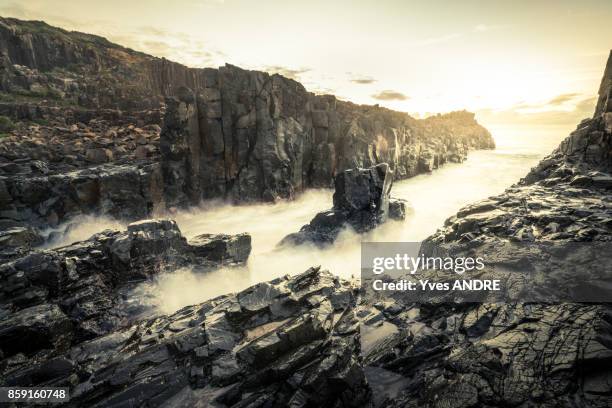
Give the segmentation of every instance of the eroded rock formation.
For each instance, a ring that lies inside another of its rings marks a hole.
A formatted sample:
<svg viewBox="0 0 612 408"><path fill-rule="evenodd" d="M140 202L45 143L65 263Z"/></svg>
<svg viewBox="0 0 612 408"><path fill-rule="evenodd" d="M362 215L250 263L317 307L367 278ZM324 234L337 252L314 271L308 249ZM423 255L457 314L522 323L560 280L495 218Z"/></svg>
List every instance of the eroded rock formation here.
<svg viewBox="0 0 612 408"><path fill-rule="evenodd" d="M266 200L273 201L279 198L291 198L298 192L310 187L330 187L336 175L347 169L357 167L365 168L381 163L389 163L397 180L435 169L447 161L461 162L466 158L468 149L495 147L490 134L475 121L473 113L455 112L422 120L413 119L409 115L374 106L361 106L338 100L330 95L320 96L308 92L298 82L279 76L227 66L219 68L206 87L195 91L182 87L176 97L166 99L167 109L161 136L161 151L168 205L183 205L196 203L204 198L229 197L236 201Z"/></svg>
<svg viewBox="0 0 612 408"><path fill-rule="evenodd" d="M126 310L118 307L121 289L131 281L157 274L163 265L200 264L206 265L245 260L247 237L201 236L187 243L172 221L148 221L132 224L126 232L104 231L87 241L49 251L18 251L38 239L36 233L13 223L0 239L11 246L0 269L0 382L4 385L69 386L72 406L96 405L203 406L444 407L612 406L612 310L609 304L520 302L487 304L434 302L419 305L402 295L379 299L366 297L351 283L316 268L181 309L174 314L132 322ZM445 139L417 138L417 129L426 128L438 135L443 116L420 122L390 111L341 103L332 97L308 96L296 82L230 67L195 72L168 63L159 80L144 88L132 87L126 99L98 83L95 91L83 91L89 105L129 100L140 92L178 90L181 84L195 89L168 101L168 117L160 150L165 159L156 163L166 180L174 178L175 185L160 184L171 206L189 204L203 197L235 194L248 200L290 195L305 186L328 182L340 169L389 160L398 175L416 168L431 169L446 152L461 158L467 142L448 149L457 135ZM602 81L596 112L520 182L498 196L464 207L427 241L427 245L479 251L506 248L508 243L612 243L611 169L612 145L612 53ZM3 86L53 84L56 73L42 75L39 70L51 70L60 61L82 60L109 77L106 53L98 53L100 44L114 51L108 55L136 56L94 37L75 43L77 36L33 23L41 31L27 36L3 19L3 56L30 66L19 83L13 71L3 71ZM350 170L339 177L334 205L350 213L366 213L365 220L378 219L386 210L387 167L379 165L367 170ZM39 211L48 198L34 182L64 176L52 174L42 178L2 179L0 191L5 220L17 221L31 208ZM110 183L103 204L123 199L137 189L132 178L121 189ZM310 125L317 149L300 151L297 135ZM96 181L109 164L78 170ZM321 157L333 158L334 167L307 167L303 163L316 163L319 149ZM497 253L515 264L525 264L522 252ZM389 144L398 134L416 141L405 145ZM14 191L28 198L27 205L15 206ZM432 141L432 154L414 153ZM136 84L147 75L129 77ZM539 256L537 244L532 246L532 256ZM80 190L66 190L71 198Z"/></svg>
<svg viewBox="0 0 612 408"><path fill-rule="evenodd" d="M71 390L70 406L116 406L126 404L180 406L325 406L360 407L366 405L371 396L360 362L358 324L352 311L357 288L335 277L329 272L312 268L302 274L259 284L237 294L223 296L197 305L184 308L174 314L140 322L132 326L75 346L36 363L18 367L4 365L2 377L5 384L70 386Z"/></svg>
<svg viewBox="0 0 612 408"><path fill-rule="evenodd" d="M294 80L228 65L218 68L196 69L127 49L96 36L62 30L42 23L0 17L0 115L15 123L0 133L0 229L26 226L55 227L81 213L99 213L132 220L157 214L157 210L200 203L201 199L222 198L237 201L272 201L278 198L291 198L308 187L332 187L333 177L345 169L389 163L399 179L434 169L448 161L463 161L469 149L493 147L493 139L469 112L455 112L422 120L376 106L361 106L339 100L331 95L314 95Z"/></svg>
<svg viewBox="0 0 612 408"><path fill-rule="evenodd" d="M332 244L343 229L350 228L356 232L363 233L368 231L385 222L388 218L401 219L405 218L405 202L401 200L391 199L390 194L394 176L386 162L366 169L359 168L346 170L335 177L335 191L333 197L333 209L318 213L309 224L303 226L299 232L290 234L281 241L280 245L296 245L307 243L323 246Z"/></svg>
<svg viewBox="0 0 612 408"><path fill-rule="evenodd" d="M3 263L0 267L0 354L3 369L20 366L35 356L47 358L78 343L119 329L130 322L131 311L122 305L122 291L136 282L188 265L203 271L245 262L251 250L250 236L243 234L235 236L201 236L189 241L184 238L173 220L145 220L129 224L126 231L103 231L82 242L51 250L37 250Z"/></svg>
<svg viewBox="0 0 612 408"><path fill-rule="evenodd" d="M446 303L413 305L404 296L395 296L375 305L371 315L382 314L378 319L394 329L379 330L376 347L364 357L366 363L393 379L401 390L382 405L389 407L562 406L606 407L612 405L612 371L609 364L612 353L612 310L608 303L602 304L568 302L560 304L530 303L458 304ZM540 249L547 243L567 249L559 251L554 259L565 264L564 270L573 271L579 258L572 252L577 245L606 246L612 239L612 209L611 192L612 136L610 94L612 87L612 52L602 81L598 106L593 118L583 122L554 152L537 166L519 183L511 187L503 194L463 208L426 242L426 249L441 248L467 251L474 256L502 258L504 265L528 274L533 265L530 258L546 263L553 260ZM609 253L591 252L594 264L601 259L604 276L595 281L585 300L596 299L597 292L605 289L609 278ZM572 287L579 283L571 280L580 278L570 274L561 285ZM540 278L545 282L554 280L554 275ZM522 245L523 250L514 251L515 245Z"/></svg>

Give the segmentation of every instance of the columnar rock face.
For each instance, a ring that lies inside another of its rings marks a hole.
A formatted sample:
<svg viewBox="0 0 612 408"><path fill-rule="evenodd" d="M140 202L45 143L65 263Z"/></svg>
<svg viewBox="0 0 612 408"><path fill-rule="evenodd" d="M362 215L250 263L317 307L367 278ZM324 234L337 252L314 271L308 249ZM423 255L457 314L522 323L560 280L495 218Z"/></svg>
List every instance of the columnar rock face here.
<svg viewBox="0 0 612 408"><path fill-rule="evenodd" d="M135 219L155 210L198 203L201 199L224 198L236 201L272 201L278 198L290 198L308 187L331 187L334 176L346 169L388 162L399 179L435 169L446 161L463 161L469 149L494 147L490 134L467 112L456 112L423 120L376 106L359 106L328 95L313 95L297 82L283 77L227 65L219 68L195 69L121 47L100 37L58 29L42 23L0 17L0 113L16 123L0 141L0 180L7 186L0 202L0 223L4 228L29 224L52 227L80 213L95 212ZM104 183L117 179L107 177L105 165L135 166L124 170L126 183L117 189L127 192L103 198ZM40 176L44 192L34 197L15 187ZM80 177L84 170L88 181L83 203L80 192L75 195L72 175Z"/></svg>
<svg viewBox="0 0 612 408"><path fill-rule="evenodd" d="M406 114L374 106L361 106L338 100L330 95L320 96L307 92L300 83L280 76L226 66L210 74L205 88L193 91L182 87L178 97L167 98L165 124L161 134L162 160L168 170L163 174L174 203L182 204L214 197L228 197L236 201L263 200L272 201L278 198L290 198L307 187L328 187L332 185L334 176L349 168L370 166L384 162L390 165L399 179L434 170L447 161L463 162L469 149L495 147L490 134L475 121L473 113L457 112L417 121Z"/></svg>
<svg viewBox="0 0 612 408"><path fill-rule="evenodd" d="M390 193L393 181L393 173L385 162L367 169L357 168L343 171L335 179L335 191L333 197L333 209L318 213L309 224L303 226L299 232L290 234L281 241L280 245L288 245L308 243L319 245L327 245L332 244L343 229L350 228L359 233L364 233L385 222L388 218L401 219L405 218L405 201L390 199Z"/></svg>
<svg viewBox="0 0 612 408"><path fill-rule="evenodd" d="M15 95L16 100L27 101L42 97L52 101L57 100L89 108L112 108L124 110L139 110L158 107L164 95L170 94L180 86L200 87L204 83L207 69L192 69L162 58L157 58L116 45L99 36L62 30L39 21L26 21L10 18L0 18L0 63L4 68L0 76L0 91Z"/></svg>
<svg viewBox="0 0 612 408"><path fill-rule="evenodd" d="M608 114L612 111L612 59L609 58L605 69L603 78L598 93L599 96L594 116L595 117Z"/></svg>

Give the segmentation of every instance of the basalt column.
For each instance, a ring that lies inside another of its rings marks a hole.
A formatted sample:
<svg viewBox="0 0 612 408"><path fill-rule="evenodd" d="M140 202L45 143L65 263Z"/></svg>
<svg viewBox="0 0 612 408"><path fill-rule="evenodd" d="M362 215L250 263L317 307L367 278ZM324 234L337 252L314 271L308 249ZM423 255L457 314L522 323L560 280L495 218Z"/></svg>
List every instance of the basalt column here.
<svg viewBox="0 0 612 408"><path fill-rule="evenodd" d="M199 174L200 170L200 158L201 142L198 115L197 99L192 91L186 88L180 88L176 98L166 98L166 111L162 136L160 140L160 150L162 157L162 171L166 204L168 208L185 206L191 204L198 204L201 194Z"/></svg>

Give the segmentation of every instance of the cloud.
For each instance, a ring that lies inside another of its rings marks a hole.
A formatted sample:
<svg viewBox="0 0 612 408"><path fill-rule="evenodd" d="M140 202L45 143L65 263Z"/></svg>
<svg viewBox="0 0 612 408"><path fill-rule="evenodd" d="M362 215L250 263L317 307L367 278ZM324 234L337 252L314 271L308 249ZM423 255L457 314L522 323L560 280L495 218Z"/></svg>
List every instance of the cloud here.
<svg viewBox="0 0 612 408"><path fill-rule="evenodd" d="M584 99L583 95L579 93L562 93L545 102L539 103L533 103L521 102L514 105L509 109L517 112L524 113L544 112L551 111L561 111L566 112L572 109L580 103L580 101ZM582 95L583 99L579 99Z"/></svg>
<svg viewBox="0 0 612 408"><path fill-rule="evenodd" d="M410 99L410 97L400 92L392 90L384 90L370 96L375 99L384 101L401 100L406 100Z"/></svg>
<svg viewBox="0 0 612 408"><path fill-rule="evenodd" d="M570 101L574 100L577 96L581 96L580 95L579 93L564 93L566 94L561 94L555 97L548 102L547 105L552 106L558 106Z"/></svg>
<svg viewBox="0 0 612 408"><path fill-rule="evenodd" d="M294 69L281 66L277 65L271 66L264 66L261 70L271 73L275 74L279 74L288 78L292 79L297 80L304 74L312 70L309 68L302 68Z"/></svg>
<svg viewBox="0 0 612 408"><path fill-rule="evenodd" d="M370 84L377 82L377 80L373 78L369 77L357 77L350 79L350 82L357 84L363 84L361 85Z"/></svg>
<svg viewBox="0 0 612 408"><path fill-rule="evenodd" d="M162 56L167 56L172 49L170 45L164 42L160 41L145 41L141 44L148 50L146 51L155 55Z"/></svg>
<svg viewBox="0 0 612 408"><path fill-rule="evenodd" d="M350 99L338 94L337 90L329 87L324 87L313 85L309 86L307 86L307 89L315 94L320 95L333 95L338 99L344 100L346 99Z"/></svg>
<svg viewBox="0 0 612 408"><path fill-rule="evenodd" d="M477 32L484 32L499 28L501 26L496 26L483 24L479 24L475 26L472 31Z"/></svg>
<svg viewBox="0 0 612 408"><path fill-rule="evenodd" d="M165 30L157 27L149 26L143 26L139 28L139 31L143 34L161 37L168 35L169 35L168 31Z"/></svg>
<svg viewBox="0 0 612 408"><path fill-rule="evenodd" d="M478 33L484 33L488 31L501 30L505 29L511 26L510 24L477 24L472 30L473 32Z"/></svg>
<svg viewBox="0 0 612 408"><path fill-rule="evenodd" d="M554 98L549 102L542 104L518 104L508 109L502 110L496 110L484 109L478 111L478 118L483 120L486 123L496 123L516 125L565 125L572 126L579 123L583 119L592 116L594 111L597 100L597 97L585 97L579 98L580 94L566 93L568 94L562 94Z"/></svg>

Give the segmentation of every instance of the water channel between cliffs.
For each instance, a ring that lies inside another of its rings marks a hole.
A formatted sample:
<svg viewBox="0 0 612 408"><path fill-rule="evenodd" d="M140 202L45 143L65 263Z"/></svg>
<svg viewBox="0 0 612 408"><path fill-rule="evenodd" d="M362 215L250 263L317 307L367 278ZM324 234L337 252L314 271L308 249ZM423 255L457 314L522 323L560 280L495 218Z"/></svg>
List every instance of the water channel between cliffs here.
<svg viewBox="0 0 612 408"><path fill-rule="evenodd" d="M466 204L500 193L517 181L544 156L552 151L572 129L564 126L550 126L522 128L488 126L497 143L497 149L470 152L468 160L461 164L447 164L430 174L422 175L394 183L391 196L406 199L411 207L404 222L390 221L368 234L361 236L348 231L342 234L334 246L324 250L307 246L276 249L276 244L287 234L297 231L318 212L330 208L332 203L332 190L309 190L292 202L237 206L216 202L207 202L197 209L179 213L175 218L183 234L188 238L204 233L236 233L247 232L251 234L253 248L246 267L226 268L207 273L195 273L187 268L158 276L155 281L143 283L132 292L130 302L142 303L160 313L170 313L184 306L194 304L222 294L239 291L253 284L288 274L300 273L312 266L319 265L342 277L358 276L360 267L360 241L420 241L435 232L445 220ZM121 224L114 221L91 218L65 238L66 243L85 238L104 227L119 228Z"/></svg>

